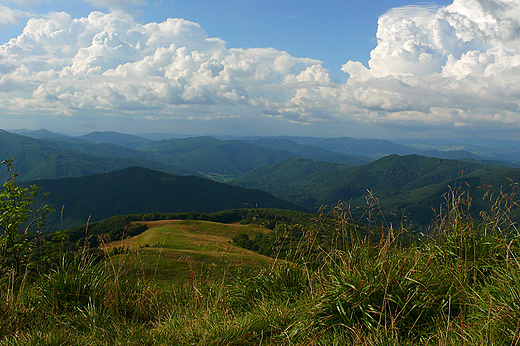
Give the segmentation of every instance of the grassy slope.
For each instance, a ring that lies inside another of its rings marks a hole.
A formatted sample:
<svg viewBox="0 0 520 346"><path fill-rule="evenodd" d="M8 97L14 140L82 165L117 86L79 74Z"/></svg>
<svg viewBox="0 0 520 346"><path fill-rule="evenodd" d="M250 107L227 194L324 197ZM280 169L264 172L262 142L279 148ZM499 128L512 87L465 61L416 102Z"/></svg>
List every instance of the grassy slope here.
<svg viewBox="0 0 520 346"><path fill-rule="evenodd" d="M295 263L268 260L236 248L228 241L237 232L263 231L255 226L227 225L196 221L157 222L148 224L153 228L134 238L107 246L113 249L126 245L139 251L138 255L121 255L118 261L94 263L83 255L70 264L64 263L34 280L24 281L13 291L11 276L0 277L0 345L312 345L517 345L520 341L518 298L520 294L520 242L516 225L500 221L500 212L488 223L476 224L464 213L465 201L454 195L433 237L424 239L409 247L403 247L394 232L407 231L402 229L387 232L376 242L369 242L348 231L352 225L346 215L339 215L331 228L348 241L339 241L341 248L328 250L312 240L325 229L311 225ZM246 266L252 258L251 268L261 268L264 259L268 270L228 275L236 267ZM112 269L122 262L138 269L132 273Z"/></svg>
<svg viewBox="0 0 520 346"><path fill-rule="evenodd" d="M273 259L239 247L230 242L232 237L238 233L244 233L252 235L258 232L266 232L266 229L253 225L226 224L204 221L182 220L166 220L162 221L138 222L147 224L149 229L140 235L121 241L109 243L104 247L108 250L120 247L130 250L130 254L127 258L130 264L140 264L136 267L141 267L146 278L154 278L159 284L167 284L190 278L190 273L194 273L198 276L209 273L213 273L221 276L228 271L247 270L263 268L272 263Z"/></svg>

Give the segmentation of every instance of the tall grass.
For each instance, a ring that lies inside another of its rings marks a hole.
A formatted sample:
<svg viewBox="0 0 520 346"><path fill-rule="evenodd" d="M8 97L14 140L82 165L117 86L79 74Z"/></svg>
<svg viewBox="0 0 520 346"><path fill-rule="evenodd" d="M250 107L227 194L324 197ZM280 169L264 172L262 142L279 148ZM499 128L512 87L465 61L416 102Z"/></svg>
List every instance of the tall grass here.
<svg viewBox="0 0 520 346"><path fill-rule="evenodd" d="M377 200L372 196L367 200L368 210L364 216L373 219L363 226L353 220L347 205L335 208L333 223L327 218L317 218L315 223L301 229L302 236L297 247L287 256L292 261L278 260L272 267L255 273L233 274L223 271L228 277L203 276L193 272L189 280L160 289L141 275L123 269L126 253L109 256L100 261L81 251L71 260L64 259L53 269L16 287L7 272L0 281L0 344L13 345L317 345L520 345L520 241L516 225L510 218L517 205L514 193L499 192L489 210L478 221L470 215L471 199L463 189L454 189L448 195L429 234L412 241L404 222L395 226L376 216L381 215Z"/></svg>

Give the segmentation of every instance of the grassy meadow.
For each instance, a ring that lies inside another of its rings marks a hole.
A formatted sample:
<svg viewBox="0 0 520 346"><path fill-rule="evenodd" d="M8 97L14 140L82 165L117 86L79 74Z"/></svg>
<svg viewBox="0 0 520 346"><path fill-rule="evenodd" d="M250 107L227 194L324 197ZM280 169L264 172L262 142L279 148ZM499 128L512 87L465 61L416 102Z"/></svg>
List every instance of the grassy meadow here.
<svg viewBox="0 0 520 346"><path fill-rule="evenodd" d="M144 232L136 236L121 241L111 242L102 246L103 250L112 255L110 259L111 263L122 270L131 270L134 275L142 275L143 279L165 287L194 277L211 276L225 277L240 272L270 268L275 260L232 244L231 240L236 234L241 233L252 235L259 233L265 233L269 230L255 225L225 224L214 222L190 220L162 220L157 221L138 222L145 225L149 228Z"/></svg>

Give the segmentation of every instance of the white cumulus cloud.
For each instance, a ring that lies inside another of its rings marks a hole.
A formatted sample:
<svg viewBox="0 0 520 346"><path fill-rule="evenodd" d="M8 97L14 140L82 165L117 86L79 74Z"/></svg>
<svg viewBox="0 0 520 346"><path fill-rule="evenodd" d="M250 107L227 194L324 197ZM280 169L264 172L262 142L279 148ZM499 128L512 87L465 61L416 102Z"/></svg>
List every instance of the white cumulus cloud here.
<svg viewBox="0 0 520 346"><path fill-rule="evenodd" d="M372 115L366 118L381 123L417 122L425 124L443 124L447 126L483 128L490 125L507 126L520 124L520 3L516 0L455 0L451 5L444 7L422 6L410 6L392 10L380 17L378 22L377 47L372 51L368 69L358 62L348 61L342 69L351 76L344 87L344 93L348 95L347 102L363 110L372 110Z"/></svg>
<svg viewBox="0 0 520 346"><path fill-rule="evenodd" d="M310 81L328 82L328 72L321 67L321 62L313 59L292 57L285 52L270 48L244 49L227 49L224 41L209 37L198 24L181 19L169 19L161 23L139 24L130 16L121 12L104 13L92 12L87 18L73 18L65 13L53 13L44 18L30 19L21 35L0 46L0 70L5 71L0 82L0 96L3 100L2 105L8 112L51 112L71 115L88 112L125 113L154 112L176 114L179 108L191 105L215 106L239 104L254 107L268 107L288 103L298 90ZM289 83L283 82L288 78L293 80Z"/></svg>

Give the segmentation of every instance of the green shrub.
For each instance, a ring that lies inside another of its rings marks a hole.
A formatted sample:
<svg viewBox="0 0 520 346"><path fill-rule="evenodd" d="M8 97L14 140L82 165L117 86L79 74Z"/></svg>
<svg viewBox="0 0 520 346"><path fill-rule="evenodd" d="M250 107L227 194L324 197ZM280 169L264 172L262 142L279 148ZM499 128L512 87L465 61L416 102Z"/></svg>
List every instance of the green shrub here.
<svg viewBox="0 0 520 346"><path fill-rule="evenodd" d="M38 195L38 188L33 185L29 188L24 188L17 186L16 181L17 174L13 172L13 159L1 161L0 164L6 164L8 172L8 178L3 185L4 189L0 193L0 269L7 269L14 272L17 277L24 271L25 267L28 263L28 253L33 245L29 237L31 232L36 228L41 227L47 213L51 211L50 207L44 204L35 208L32 206L34 198Z"/></svg>

